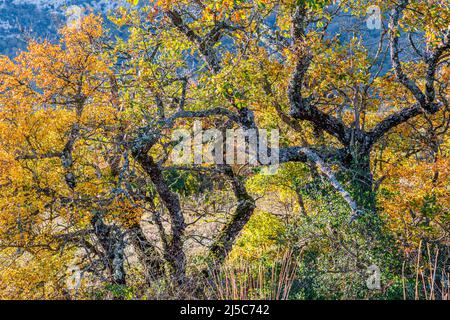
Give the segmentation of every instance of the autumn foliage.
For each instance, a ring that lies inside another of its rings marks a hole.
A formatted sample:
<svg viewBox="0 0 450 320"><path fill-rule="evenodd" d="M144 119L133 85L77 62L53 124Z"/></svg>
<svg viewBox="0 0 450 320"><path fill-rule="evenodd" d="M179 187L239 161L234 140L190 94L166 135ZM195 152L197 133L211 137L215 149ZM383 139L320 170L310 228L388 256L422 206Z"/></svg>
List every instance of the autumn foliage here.
<svg viewBox="0 0 450 320"><path fill-rule="evenodd" d="M264 274L282 273L283 298L306 299L376 298L383 299L449 299L449 190L450 8L446 0L352 1L229 0L161 1L133 1L107 17L115 26L106 29L105 18L87 14L77 26L62 27L56 44L43 39L30 40L27 49L12 57L0 56L0 299L35 299L272 298L273 285ZM196 119L206 128L278 129L280 133L280 167L275 175L265 175L259 166L219 164L177 166L169 156L175 144L170 138L175 129L191 129ZM222 286L245 276L262 282L245 289L245 296L228 293ZM369 32L365 24L366 8L376 4L382 12L382 29ZM375 289L367 288L368 267L375 265L381 271L381 285Z"/></svg>

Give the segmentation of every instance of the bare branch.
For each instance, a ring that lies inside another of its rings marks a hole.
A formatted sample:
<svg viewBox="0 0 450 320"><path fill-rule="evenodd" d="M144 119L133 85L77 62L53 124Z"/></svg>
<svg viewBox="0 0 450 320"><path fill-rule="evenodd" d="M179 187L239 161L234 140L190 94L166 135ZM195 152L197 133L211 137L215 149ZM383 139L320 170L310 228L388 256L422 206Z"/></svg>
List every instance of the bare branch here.
<svg viewBox="0 0 450 320"><path fill-rule="evenodd" d="M391 17L389 25L390 33L390 46L391 60L394 71L397 78L399 82L405 86L414 96L418 102L424 108L426 104L426 100L425 96L415 82L408 78L404 72L400 62L399 51L399 24L400 16L403 11L407 6L410 0L401 0L398 6L393 9L391 13Z"/></svg>
<svg viewBox="0 0 450 320"><path fill-rule="evenodd" d="M419 115L427 113L433 114L440 110L440 105L436 104L431 104L431 106L428 110L424 110L419 104L415 104L414 106L407 108L401 110L393 114L388 116L376 125L369 133L370 138L372 143L374 143L386 134L390 130L395 127L406 122L411 119Z"/></svg>
<svg viewBox="0 0 450 320"><path fill-rule="evenodd" d="M304 98L302 95L303 82L311 61L311 57L309 53L305 52L301 52L289 85L288 93L291 110L291 115L294 119L310 121L320 128L337 138L342 144L348 144L350 136L346 127L342 122L330 115L323 112L313 105L310 98ZM305 36L305 25L306 9L304 5L298 5L293 17L293 29L294 45L299 49L303 44ZM302 51L306 51L305 47Z"/></svg>

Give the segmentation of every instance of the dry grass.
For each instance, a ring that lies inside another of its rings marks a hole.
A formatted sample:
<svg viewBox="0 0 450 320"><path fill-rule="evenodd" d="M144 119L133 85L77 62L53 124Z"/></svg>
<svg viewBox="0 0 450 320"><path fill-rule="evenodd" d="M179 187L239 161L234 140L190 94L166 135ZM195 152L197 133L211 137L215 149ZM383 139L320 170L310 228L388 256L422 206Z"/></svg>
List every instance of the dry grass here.
<svg viewBox="0 0 450 320"><path fill-rule="evenodd" d="M281 258L268 270L261 262L257 267L253 267L247 262L241 261L237 265L230 266L226 265L216 270L212 270L212 290L215 299L224 300L284 300L288 299L295 277L297 269L297 264L290 250L281 255Z"/></svg>
<svg viewBox="0 0 450 320"><path fill-rule="evenodd" d="M450 272L449 274L444 258L444 266L439 266L439 260L444 253L440 252L438 248L432 250L429 244L426 245L426 258L421 254L423 245L421 240L418 249L415 268L415 276L414 299L417 300L423 299L428 300L450 300ZM410 299L409 298L406 286L406 279L403 274L403 285L404 299Z"/></svg>

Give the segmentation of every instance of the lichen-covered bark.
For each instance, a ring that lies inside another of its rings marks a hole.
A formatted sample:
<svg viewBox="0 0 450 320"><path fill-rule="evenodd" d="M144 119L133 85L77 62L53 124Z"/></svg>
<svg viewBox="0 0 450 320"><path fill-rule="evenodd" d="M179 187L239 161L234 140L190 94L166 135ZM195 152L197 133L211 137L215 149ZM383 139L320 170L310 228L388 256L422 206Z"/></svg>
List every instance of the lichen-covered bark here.
<svg viewBox="0 0 450 320"><path fill-rule="evenodd" d="M234 194L237 200L237 205L236 209L227 223L222 229L215 241L210 248L210 257L214 259L214 263L219 264L225 260L231 250L234 243L242 230L251 217L256 207L255 201L247 192L245 188L244 182L240 181L238 177L233 174L231 167L226 170L232 181Z"/></svg>
<svg viewBox="0 0 450 320"><path fill-rule="evenodd" d="M186 257L183 248L184 235L186 226L181 207L179 196L170 190L169 186L164 177L161 169L158 164L154 162L153 158L140 149L133 149L133 158L138 162L149 176L158 194L168 211L171 224L171 233L170 240L164 254L164 256L169 265L172 276L179 282L183 282L185 277L186 267Z"/></svg>
<svg viewBox="0 0 450 320"><path fill-rule="evenodd" d="M101 212L95 212L91 221L95 234L102 249L104 263L112 278L112 283L119 285L126 285L126 274L124 268L124 263L125 259L124 252L125 245L123 233L118 226L114 225L109 226L104 223Z"/></svg>
<svg viewBox="0 0 450 320"><path fill-rule="evenodd" d="M136 251L140 261L145 268L146 278L147 282L150 283L154 280L160 278L164 276L164 264L163 260L155 246L147 239L140 225L134 225L131 229L130 241Z"/></svg>

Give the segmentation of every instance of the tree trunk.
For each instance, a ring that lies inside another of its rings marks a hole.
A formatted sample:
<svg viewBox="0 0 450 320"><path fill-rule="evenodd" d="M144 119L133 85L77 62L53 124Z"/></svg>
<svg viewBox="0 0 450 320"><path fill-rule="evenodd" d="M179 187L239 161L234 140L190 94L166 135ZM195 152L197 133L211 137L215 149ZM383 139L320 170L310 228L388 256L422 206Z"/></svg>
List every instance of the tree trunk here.
<svg viewBox="0 0 450 320"><path fill-rule="evenodd" d="M118 285L126 285L126 276L124 268L124 264L125 258L124 253L125 243L123 234L119 227L114 225L110 226L105 224L102 218L101 213L97 212L94 215L91 221L95 234L98 239L102 249L106 266L107 269L112 279L112 283Z"/></svg>
<svg viewBox="0 0 450 320"><path fill-rule="evenodd" d="M171 222L171 236L167 247L164 253L164 257L168 264L171 276L179 283L184 282L185 278L186 259L185 254L183 249L184 233L186 226L183 214L182 214L180 201L178 195L171 191L163 175L161 168L154 161L152 157L142 152L134 151L133 156L150 177L160 198L164 204L168 211Z"/></svg>
<svg viewBox="0 0 450 320"><path fill-rule="evenodd" d="M131 228L132 232L131 239L130 239L132 244L135 249L140 261L145 269L146 279L149 284L156 279L162 278L164 275L164 263L160 255L154 245L148 241L140 225L136 225Z"/></svg>
<svg viewBox="0 0 450 320"><path fill-rule="evenodd" d="M215 264L221 264L225 260L232 248L237 238L244 227L251 217L256 207L255 201L247 192L244 182L240 181L238 177L233 173L232 169L228 167L227 169L227 173L232 180L233 187L235 196L237 200L237 207L231 218L223 228L210 249L210 256Z"/></svg>
<svg viewBox="0 0 450 320"><path fill-rule="evenodd" d="M365 211L374 213L376 208L375 195L373 189L373 177L371 172L370 159L369 154L362 154L353 161L350 168L351 180L351 192L356 203L357 203L358 207Z"/></svg>
<svg viewBox="0 0 450 320"><path fill-rule="evenodd" d="M347 178L350 183L350 192L359 209L363 211L363 213L376 213L376 199L373 184L373 178L371 169L370 156L371 149L373 144L370 137L359 130L353 129L350 142L347 148L346 162L344 166L348 174L346 174Z"/></svg>

